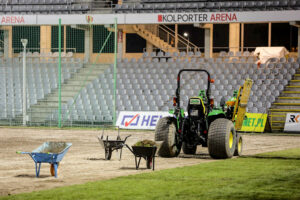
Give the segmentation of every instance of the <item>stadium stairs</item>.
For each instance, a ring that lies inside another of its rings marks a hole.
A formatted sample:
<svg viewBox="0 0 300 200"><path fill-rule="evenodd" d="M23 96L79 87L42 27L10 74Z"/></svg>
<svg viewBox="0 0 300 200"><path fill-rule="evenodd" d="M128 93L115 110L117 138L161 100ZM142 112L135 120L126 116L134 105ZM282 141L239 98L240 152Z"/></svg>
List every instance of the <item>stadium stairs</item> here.
<svg viewBox="0 0 300 200"><path fill-rule="evenodd" d="M94 80L97 79L100 74L104 73L104 70L110 66L107 64L85 64L83 68L82 68L67 81L61 87L61 100L62 104L66 103L80 92L81 89ZM58 97L59 93L58 88L54 90L43 99L38 101L37 104L33 105L28 109L27 113L29 117L29 122L35 125L40 125L44 124L49 117L58 107Z"/></svg>
<svg viewBox="0 0 300 200"><path fill-rule="evenodd" d="M272 131L273 132L281 132L283 131L287 113L295 113L293 112L299 113L300 111L300 69L298 69L293 77L293 78L285 88L269 110L269 119Z"/></svg>
<svg viewBox="0 0 300 200"><path fill-rule="evenodd" d="M133 29L135 30L137 34L152 44L163 51L168 52L172 52L170 53L177 52L178 52L178 49L174 47L173 47L169 44L163 40L158 36L154 34L147 30L146 29L143 25L133 25Z"/></svg>

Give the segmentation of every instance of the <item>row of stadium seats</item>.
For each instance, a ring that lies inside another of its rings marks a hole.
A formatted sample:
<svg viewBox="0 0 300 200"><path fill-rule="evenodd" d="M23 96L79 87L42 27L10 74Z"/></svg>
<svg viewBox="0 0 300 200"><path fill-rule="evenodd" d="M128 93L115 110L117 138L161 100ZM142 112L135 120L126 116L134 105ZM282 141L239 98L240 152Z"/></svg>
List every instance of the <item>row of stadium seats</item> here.
<svg viewBox="0 0 300 200"><path fill-rule="evenodd" d="M3 61L5 62L0 62L0 118L2 119L9 118L13 118L17 115L22 113L22 103L23 95L22 91L23 85L22 78L23 80L23 74L22 63L10 62ZM41 100L54 89L58 87L58 80L57 63L28 63L27 66L27 109L32 105L36 104L38 100ZM78 63L62 63L62 82L64 82L70 78L78 69L82 67L82 64Z"/></svg>
<svg viewBox="0 0 300 200"><path fill-rule="evenodd" d="M126 59L126 58L122 60L120 59L117 61L122 65L128 63L138 64L149 63L170 63L186 63L184 64L193 63L253 63L257 61L257 57L243 57L237 58L239 57L229 58L224 57L212 58L205 58L199 57L201 58L195 57L188 58L184 57L171 58L159 57L155 57L151 58L147 57L145 58L141 58L137 60L134 58L130 59L130 60ZM295 62L295 58L291 57L287 59L286 58L282 58L273 60L274 61L270 63L270 67L275 64L278 63L284 64L285 63L291 63ZM261 67L264 68L266 64L261 64ZM300 62L300 58L298 58L296 62Z"/></svg>
<svg viewBox="0 0 300 200"><path fill-rule="evenodd" d="M121 5L116 5L115 12L127 13L134 12L186 12L188 11L193 12L205 12L228 11L249 11L272 10L296 10L300 9L300 0L292 0L262 1L264 0L258 1L217 1L213 2L209 1L201 2L191 2L187 3L186 1L154 1L150 1L142 1L141 3L129 4L124 3Z"/></svg>
<svg viewBox="0 0 300 200"><path fill-rule="evenodd" d="M34 5L39 4L43 5L48 4L58 4L56 5L65 4L70 4L76 2L73 0L8 0L0 0L0 4L15 5Z"/></svg>
<svg viewBox="0 0 300 200"><path fill-rule="evenodd" d="M30 14L49 14L53 13L62 14L81 14L86 13L91 9L89 4L87 3L79 3L81 4L76 3L72 0L46 0L48 1L42 0L13 0L11 1L2 1L1 4L0 9L0 13L9 14L7 13Z"/></svg>
<svg viewBox="0 0 300 200"><path fill-rule="evenodd" d="M59 53L57 52L52 52L42 53L36 52L32 52L28 51L30 52L26 52L26 57L59 57ZM61 57L73 57L73 52L61 52ZM20 52L18 57L23 57L23 52Z"/></svg>
<svg viewBox="0 0 300 200"><path fill-rule="evenodd" d="M171 52L166 52L166 53L161 51L159 52L152 52L149 54L148 52L144 52L143 55L143 57L153 57L151 58L156 57L201 57L202 53L199 51L193 52L191 51L187 52L183 51L178 53L179 52L169 53Z"/></svg>
<svg viewBox="0 0 300 200"><path fill-rule="evenodd" d="M152 58L159 57L157 58L166 57L166 58L173 57L201 57L202 55L203 54L199 51L195 51L197 52L190 51L186 52L187 51L176 52L170 53L172 52L166 52L161 51L157 52L150 52L152 53L145 52L143 53L143 57L148 57ZM238 51L236 52L231 51L227 52L226 51L222 51L219 53L219 57L252 57L254 56L254 52L245 51L243 52Z"/></svg>
<svg viewBox="0 0 300 200"><path fill-rule="evenodd" d="M30 64L33 63L56 63L56 66L58 62L58 58L56 57L35 57L31 56L33 57L27 57L26 59L26 63ZM4 59L0 57L0 63L5 63L11 65L12 65L15 63L20 64L18 63L23 63L23 61L22 57L19 57L11 59ZM80 63L83 61L79 58L69 57L62 57L61 60L62 63Z"/></svg>
<svg viewBox="0 0 300 200"><path fill-rule="evenodd" d="M299 67L299 63L281 63L268 65L268 67L257 69L256 64L238 63L231 63L227 64L223 63L207 63L199 65L195 63L145 63L129 63L118 63L117 76L117 89L116 94L117 112L125 110L130 111L166 111L172 107L172 98L175 93L176 85L176 78L179 70L185 68L199 68L208 70L216 83L211 85L211 94L218 106L222 97L229 99L235 89L236 91L246 78L251 78L254 82L248 107L248 112L261 113L265 113L291 79ZM63 115L66 120L100 121L107 122L112 119L113 97L113 68L110 67L102 74L85 88L81 92L77 99L73 99L63 106L64 110ZM188 97L197 95L200 89L206 89L206 78L203 74L191 73L189 74L184 74L181 82L182 86L181 92L182 96L182 104L186 109ZM57 110L52 114L51 119L57 119Z"/></svg>

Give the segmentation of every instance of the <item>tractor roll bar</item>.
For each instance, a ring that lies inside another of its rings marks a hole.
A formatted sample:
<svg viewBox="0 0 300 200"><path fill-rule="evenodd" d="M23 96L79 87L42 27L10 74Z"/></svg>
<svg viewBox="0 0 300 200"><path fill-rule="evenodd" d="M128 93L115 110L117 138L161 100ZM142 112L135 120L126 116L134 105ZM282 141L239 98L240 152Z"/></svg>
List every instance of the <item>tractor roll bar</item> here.
<svg viewBox="0 0 300 200"><path fill-rule="evenodd" d="M186 71L193 72L205 72L207 74L208 78L207 80L208 82L206 93L207 99L208 100L207 109L209 109L210 95L210 83L211 81L210 74L207 70L199 69L181 69L178 74L177 79L177 87L176 92L177 104L177 108L180 108L180 77L181 73Z"/></svg>

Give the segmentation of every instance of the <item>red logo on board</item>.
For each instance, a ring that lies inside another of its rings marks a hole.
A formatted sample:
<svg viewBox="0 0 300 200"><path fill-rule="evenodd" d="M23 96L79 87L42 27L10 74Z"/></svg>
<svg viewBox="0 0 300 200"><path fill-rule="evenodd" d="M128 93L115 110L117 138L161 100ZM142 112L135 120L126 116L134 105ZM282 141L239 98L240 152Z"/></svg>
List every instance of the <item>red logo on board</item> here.
<svg viewBox="0 0 300 200"><path fill-rule="evenodd" d="M158 15L158 22L162 22L163 20L163 16L162 15Z"/></svg>

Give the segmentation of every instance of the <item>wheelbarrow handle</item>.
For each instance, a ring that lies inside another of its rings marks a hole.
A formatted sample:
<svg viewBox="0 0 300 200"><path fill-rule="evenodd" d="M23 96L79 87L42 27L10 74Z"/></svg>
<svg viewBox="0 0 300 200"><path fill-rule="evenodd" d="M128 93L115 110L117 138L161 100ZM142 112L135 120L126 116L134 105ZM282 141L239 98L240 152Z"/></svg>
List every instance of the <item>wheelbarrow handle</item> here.
<svg viewBox="0 0 300 200"><path fill-rule="evenodd" d="M134 154L133 150L126 144L123 145L125 146Z"/></svg>
<svg viewBox="0 0 300 200"><path fill-rule="evenodd" d="M30 154L31 156L32 152L28 152L16 151L17 154ZM49 153L46 153L51 155L55 153L52 153L48 152Z"/></svg>
<svg viewBox="0 0 300 200"><path fill-rule="evenodd" d="M15 153L20 154L31 154L31 152L26 152L18 151Z"/></svg>
<svg viewBox="0 0 300 200"><path fill-rule="evenodd" d="M125 137L124 142L125 143L127 139L128 138L132 136L130 135L129 135Z"/></svg>

